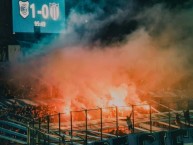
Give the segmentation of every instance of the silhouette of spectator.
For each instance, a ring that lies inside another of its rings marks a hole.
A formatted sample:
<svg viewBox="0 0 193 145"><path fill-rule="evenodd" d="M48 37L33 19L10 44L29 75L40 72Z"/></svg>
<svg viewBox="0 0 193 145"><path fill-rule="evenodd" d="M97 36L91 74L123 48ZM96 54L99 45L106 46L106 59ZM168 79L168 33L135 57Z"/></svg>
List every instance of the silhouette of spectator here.
<svg viewBox="0 0 193 145"><path fill-rule="evenodd" d="M176 124L180 126L181 127L180 114L178 113L176 113L176 121L175 119Z"/></svg>
<svg viewBox="0 0 193 145"><path fill-rule="evenodd" d="M185 124L189 124L187 125L190 126L190 118L189 109L183 111L185 120Z"/></svg>
<svg viewBox="0 0 193 145"><path fill-rule="evenodd" d="M66 143L66 140L64 134L62 137L62 141L63 145L67 144Z"/></svg>
<svg viewBox="0 0 193 145"><path fill-rule="evenodd" d="M131 133L133 129L133 125L131 119L131 114L132 114L131 112L130 116L127 116L126 120L128 127L128 129Z"/></svg>

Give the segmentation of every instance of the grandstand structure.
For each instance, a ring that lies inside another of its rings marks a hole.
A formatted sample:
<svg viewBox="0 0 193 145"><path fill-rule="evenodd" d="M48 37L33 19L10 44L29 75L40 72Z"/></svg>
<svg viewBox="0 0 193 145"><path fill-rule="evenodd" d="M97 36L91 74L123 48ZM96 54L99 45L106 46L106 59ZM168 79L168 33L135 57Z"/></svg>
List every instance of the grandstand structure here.
<svg viewBox="0 0 193 145"><path fill-rule="evenodd" d="M166 131L176 130L182 128L191 128L193 125L186 122L183 117L183 110L175 110L151 100L151 105L147 104L143 104L123 106L114 106L106 108L102 108L86 109L76 111L72 111L69 113L60 113L48 115L44 116L40 118L32 118L26 117L16 114L9 110L12 106L16 104L21 107L28 106L31 104L25 104L25 101L20 100L16 99L7 99L0 102L1 111L0 130L0 139L6 143L14 144L18 145L23 144L33 145L40 144L60 145L65 144L90 145L94 144L99 141L107 140L113 138L119 138L126 135L130 134L143 133L153 133L157 132ZM133 128L130 132L128 129L126 118L130 113L133 125ZM181 118L180 122L176 122L176 115L181 114ZM193 115L193 110L190 110L190 119Z"/></svg>
<svg viewBox="0 0 193 145"><path fill-rule="evenodd" d="M156 101L150 98L146 103L138 104L131 104L127 106L116 106L89 108L83 108L80 110L73 110L63 113L64 112L45 113L41 116L32 117L32 112L29 108L33 108L34 104L28 103L29 100L16 99L12 96L7 95L6 99L2 97L0 100L0 144L5 145L46 145L88 145L104 145L103 141L107 141L113 139L118 139L117 143L111 143L114 145L121 145L126 143L120 143L122 138L129 135L134 136L137 134L148 133L152 134L154 133L166 131L175 131L175 130L192 128L192 122L188 123L184 118L183 112L183 108L178 107L174 109L169 105L165 105L168 103L163 103L157 99ZM6 77L8 71L6 69L12 61L14 62L18 52L22 53L24 56L24 48L29 49L36 42L50 34L40 34L39 29L34 29L34 33L19 33L13 34L12 29L11 8L11 0L0 0L0 9L3 11L0 14L0 40L0 72L1 76L0 80L3 82ZM131 121L133 126L132 130L128 130L127 117L131 115ZM0 87L0 96L5 94L4 92L6 88ZM189 109L190 121L193 117L193 110ZM180 120L177 120L177 115L180 115ZM69 15L70 7L66 10ZM22 111L16 111L19 107ZM70 0L68 5L70 5L71 1ZM174 95L170 93L169 96Z"/></svg>

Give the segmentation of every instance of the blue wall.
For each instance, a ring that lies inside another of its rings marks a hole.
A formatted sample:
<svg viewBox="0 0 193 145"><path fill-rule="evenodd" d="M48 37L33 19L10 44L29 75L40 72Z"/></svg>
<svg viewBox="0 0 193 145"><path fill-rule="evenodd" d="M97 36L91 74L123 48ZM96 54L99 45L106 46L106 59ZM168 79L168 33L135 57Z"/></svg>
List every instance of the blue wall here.
<svg viewBox="0 0 193 145"><path fill-rule="evenodd" d="M146 133L132 134L118 138L113 138L106 141L100 142L96 142L89 145L184 145L189 143L193 143L193 129L181 129L177 130L168 132L164 131L156 133Z"/></svg>

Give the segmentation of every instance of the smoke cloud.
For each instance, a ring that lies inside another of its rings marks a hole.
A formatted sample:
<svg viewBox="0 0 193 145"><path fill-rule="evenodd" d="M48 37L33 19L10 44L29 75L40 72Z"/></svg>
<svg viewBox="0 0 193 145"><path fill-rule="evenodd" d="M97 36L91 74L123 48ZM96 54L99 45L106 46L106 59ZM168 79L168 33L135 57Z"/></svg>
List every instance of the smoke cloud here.
<svg viewBox="0 0 193 145"><path fill-rule="evenodd" d="M185 89L188 96L191 95L193 65L192 55L193 19L192 21L193 11L193 7L187 2L180 5L169 2L157 2L151 3L149 0L147 3L128 1L101 1L98 3L87 0L84 4L80 3L76 4L74 8L68 10L67 25L65 32L57 37L45 38L31 49L28 53L31 55L22 62L18 62L12 70L12 78L17 85L21 82L32 86L31 90L24 94L29 98L39 101L53 103L53 99L63 103L65 107L73 109L82 108L90 108L98 106L123 105L136 104L145 99L140 96L140 92L150 92L164 90L173 90ZM68 5L74 5L72 0Z"/></svg>

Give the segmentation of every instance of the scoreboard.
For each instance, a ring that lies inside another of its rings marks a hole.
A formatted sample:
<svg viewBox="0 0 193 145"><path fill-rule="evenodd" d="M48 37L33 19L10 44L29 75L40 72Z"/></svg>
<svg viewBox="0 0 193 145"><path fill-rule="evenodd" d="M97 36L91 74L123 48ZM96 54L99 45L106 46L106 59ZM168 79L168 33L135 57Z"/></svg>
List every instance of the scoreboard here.
<svg viewBox="0 0 193 145"><path fill-rule="evenodd" d="M31 33L35 32L37 27L41 34L42 33L61 33L65 28L65 0L12 0L12 7L13 27L13 33L18 33L16 32L25 33Z"/></svg>

